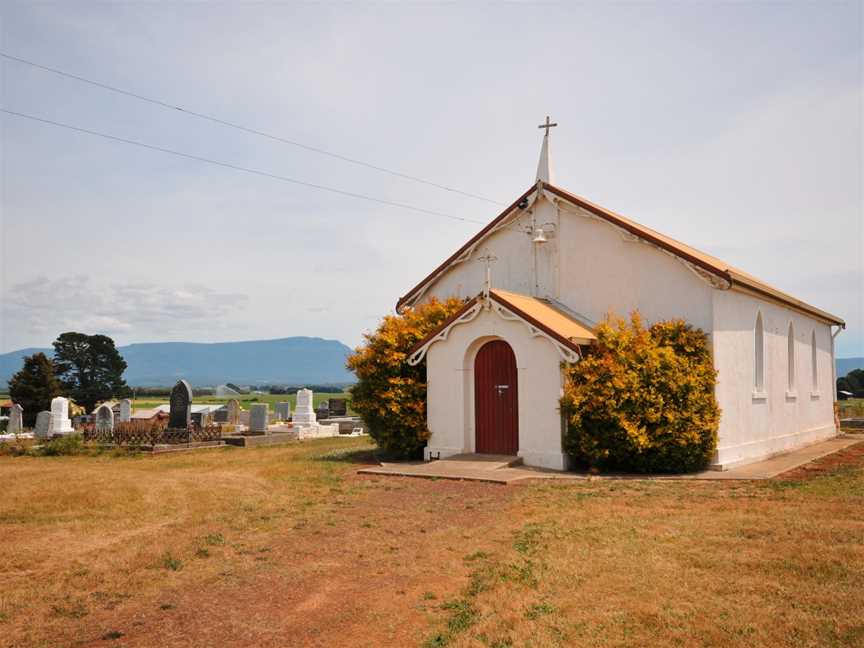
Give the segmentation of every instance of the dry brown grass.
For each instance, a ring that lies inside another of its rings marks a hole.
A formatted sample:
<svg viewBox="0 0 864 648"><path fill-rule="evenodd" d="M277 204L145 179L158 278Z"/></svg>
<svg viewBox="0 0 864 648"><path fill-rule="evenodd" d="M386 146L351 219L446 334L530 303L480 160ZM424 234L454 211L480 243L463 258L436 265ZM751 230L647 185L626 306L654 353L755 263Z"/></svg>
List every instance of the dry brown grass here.
<svg viewBox="0 0 864 648"><path fill-rule="evenodd" d="M642 481L538 482L517 486L356 476L355 471L370 446L362 439L338 439L251 450L222 450L153 457L0 457L0 646L331 646L335 645L532 646L864 646L864 446L858 445L819 470L799 471L785 479L754 483Z"/></svg>

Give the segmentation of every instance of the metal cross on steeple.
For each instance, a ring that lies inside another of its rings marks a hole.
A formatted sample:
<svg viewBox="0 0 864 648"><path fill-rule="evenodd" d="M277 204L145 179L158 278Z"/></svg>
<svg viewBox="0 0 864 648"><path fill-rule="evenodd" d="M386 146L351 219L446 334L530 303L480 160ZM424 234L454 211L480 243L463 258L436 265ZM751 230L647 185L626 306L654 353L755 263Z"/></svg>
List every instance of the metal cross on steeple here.
<svg viewBox="0 0 864 648"><path fill-rule="evenodd" d="M487 250L484 255L476 259L479 261L485 262L486 268L486 275L483 292L484 296L488 297L491 290L491 264L498 259Z"/></svg>
<svg viewBox="0 0 864 648"><path fill-rule="evenodd" d="M548 136L549 132L549 128L556 127L559 125L556 123L551 123L549 116L547 114L545 124L538 125L538 128L545 129L546 131L545 135Z"/></svg>
<svg viewBox="0 0 864 648"><path fill-rule="evenodd" d="M540 158L538 163L536 180L549 184L554 184L554 180L553 175L549 143L550 139L549 135L549 131L552 127L556 127L558 123L552 123L550 117L547 115L545 124L538 125L538 128L545 129L541 150Z"/></svg>

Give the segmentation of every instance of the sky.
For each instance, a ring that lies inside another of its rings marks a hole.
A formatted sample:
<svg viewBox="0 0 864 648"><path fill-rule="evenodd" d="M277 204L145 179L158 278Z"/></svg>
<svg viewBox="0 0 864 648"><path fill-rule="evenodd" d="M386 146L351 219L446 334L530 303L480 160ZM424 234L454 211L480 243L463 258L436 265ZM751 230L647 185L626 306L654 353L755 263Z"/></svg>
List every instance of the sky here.
<svg viewBox="0 0 864 648"><path fill-rule="evenodd" d="M0 59L0 98L4 109L255 170L447 214L450 218L364 200L138 147L0 112L0 352L47 345L63 330L110 334L119 344L168 340L205 342L303 336L336 338L354 347L409 289L533 183L542 133L536 126L549 114L560 125L551 132L557 185L716 256L848 322L837 342L837 357L864 356L864 223L862 180L862 3L595 2L558 4L40 3L0 3L0 50L7 54L327 151L493 200L473 198L215 123L6 59Z"/></svg>

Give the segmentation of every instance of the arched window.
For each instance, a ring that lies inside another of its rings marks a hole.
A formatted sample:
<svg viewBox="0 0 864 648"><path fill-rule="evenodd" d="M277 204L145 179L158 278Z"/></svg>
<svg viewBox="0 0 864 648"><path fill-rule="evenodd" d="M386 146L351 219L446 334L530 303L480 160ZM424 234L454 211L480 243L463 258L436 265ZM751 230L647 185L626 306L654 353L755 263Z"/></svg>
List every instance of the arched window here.
<svg viewBox="0 0 864 648"><path fill-rule="evenodd" d="M789 392L794 393L796 386L795 346L794 330L794 326L791 321L788 328L787 349L787 388Z"/></svg>
<svg viewBox="0 0 864 648"><path fill-rule="evenodd" d="M754 390L760 393L764 391L764 344L763 321L761 313L758 313L756 321L754 339L755 346L754 351Z"/></svg>
<svg viewBox="0 0 864 648"><path fill-rule="evenodd" d="M817 351L815 329L811 332L811 369L812 391L817 393L819 385L818 376Z"/></svg>

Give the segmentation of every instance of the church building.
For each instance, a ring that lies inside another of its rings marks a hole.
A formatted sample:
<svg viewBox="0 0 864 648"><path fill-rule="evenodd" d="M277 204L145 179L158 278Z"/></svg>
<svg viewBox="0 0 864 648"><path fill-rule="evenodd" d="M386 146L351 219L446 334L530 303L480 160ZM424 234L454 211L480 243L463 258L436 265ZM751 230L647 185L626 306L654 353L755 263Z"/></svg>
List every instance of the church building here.
<svg viewBox="0 0 864 648"><path fill-rule="evenodd" d="M413 364L427 360L427 424L431 435L424 453L427 459L474 452L518 456L528 465L565 470L569 465L561 444L565 424L558 405L563 388L562 363L578 362L582 351L595 340L594 327L610 312L624 317L637 308L647 323L678 317L708 333L717 375L716 397L722 413L713 468L720 469L760 459L836 435L833 404L835 395L834 338L846 326L840 318L801 301L728 264L556 186L551 175L548 117L535 184L398 301L397 311L432 299L456 296L467 300L462 308L412 349L408 361Z"/></svg>

